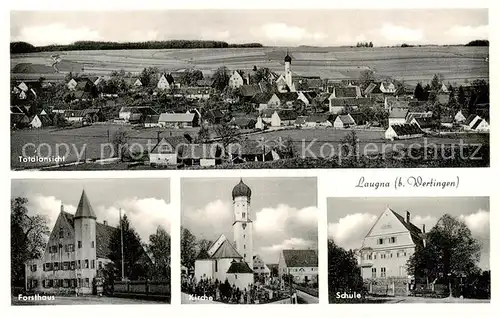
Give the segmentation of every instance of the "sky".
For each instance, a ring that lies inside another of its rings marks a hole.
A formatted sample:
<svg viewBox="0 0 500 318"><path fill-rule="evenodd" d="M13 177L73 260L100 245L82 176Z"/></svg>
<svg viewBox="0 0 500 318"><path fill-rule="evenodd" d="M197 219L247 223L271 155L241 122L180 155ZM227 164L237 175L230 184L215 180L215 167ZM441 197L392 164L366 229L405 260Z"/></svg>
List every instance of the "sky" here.
<svg viewBox="0 0 500 318"><path fill-rule="evenodd" d="M28 214L37 214L46 216L51 230L59 215L61 202L66 212L75 213L83 190L84 189L99 222L107 221L109 225L116 227L119 223L119 208L123 209L121 214L126 214L133 228L137 231L143 243L149 243L149 235L154 234L158 226L162 226L169 234L172 217L174 212L170 205L170 179L115 179L16 179L12 180L12 187L11 198L24 197L28 199Z"/></svg>
<svg viewBox="0 0 500 318"><path fill-rule="evenodd" d="M294 248L298 249L317 248L318 239L317 226L317 193L316 178L243 178L244 183L252 189L251 203L251 217L254 229L253 236L254 254L259 254L266 263L278 263L279 254L282 249ZM186 178L181 180L181 225L187 228L199 239L203 238L214 241L223 233L232 243L233 239L232 224L233 220L232 203L232 188L240 182L239 178Z"/></svg>
<svg viewBox="0 0 500 318"><path fill-rule="evenodd" d="M405 198L401 197L375 198L327 198L328 230L328 237L333 238L338 245L346 249L360 248L364 237L371 228L378 217L388 207L406 218L406 211L411 212L411 222L421 229L424 224L428 233L442 215L447 214L462 219L471 231L472 235L482 244L480 266L483 270L490 269L490 206L488 197L415 197Z"/></svg>
<svg viewBox="0 0 500 318"><path fill-rule="evenodd" d="M116 42L181 39L192 40L218 40L233 43L259 42L266 46L297 46L301 45L328 46L354 45L358 42L371 41L377 46L397 45L402 43L415 44L464 44L472 40L488 38L488 9L397 9L387 10L365 9L361 10L349 9L323 9L299 10L172 10L136 11L11 11L11 41L25 41L34 45L69 44L75 41L87 40Z"/></svg>

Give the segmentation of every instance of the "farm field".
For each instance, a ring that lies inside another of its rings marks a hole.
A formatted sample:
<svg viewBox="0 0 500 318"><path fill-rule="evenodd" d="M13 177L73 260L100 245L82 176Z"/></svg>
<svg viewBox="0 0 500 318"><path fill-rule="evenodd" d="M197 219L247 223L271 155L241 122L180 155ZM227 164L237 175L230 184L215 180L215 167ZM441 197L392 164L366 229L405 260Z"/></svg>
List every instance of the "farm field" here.
<svg viewBox="0 0 500 318"><path fill-rule="evenodd" d="M468 80L489 78L489 63L485 60L489 55L488 47L438 46L425 46L427 47L389 48L352 48L348 47L322 48L304 47L290 48L289 51L293 59L292 68L295 74L307 76L317 76L339 80L346 79L357 79L362 70L371 69L381 76L389 76L413 84L420 81L429 82L434 74L439 73L443 75L446 82L461 84ZM63 61L57 66L61 73L56 74L51 69L51 52L20 54L11 55L11 77L15 79L33 79L43 76L50 80L62 79L68 71L98 75L107 74L113 70L123 69L136 74L146 67L153 66L170 71L188 68L201 69L205 75L210 75L219 67L223 65L231 69L251 70L254 66L267 67L276 72L281 73L283 69L283 58L286 53L287 48L265 47L260 48L192 49L75 51L58 52Z"/></svg>
<svg viewBox="0 0 500 318"><path fill-rule="evenodd" d="M43 163L20 162L19 156L56 156L58 151L60 156L65 155L66 163L86 159L106 159L112 157L113 153L110 142L114 132L120 129L125 129L129 135L129 144L135 143L135 151L141 150L148 151L157 143L158 129L153 128L149 129L134 130L130 126L108 125L103 124L68 130L39 129L35 130L20 130L11 132L11 169L34 169L54 165L54 163ZM258 140L262 138L270 145L275 145L277 140L291 137L299 157L329 157L339 153L342 138L349 134L350 130L330 129L300 129L282 130L265 133L248 135L249 139ZM385 132L372 130L356 130L357 137L361 140L359 146L361 153L374 154L394 150L399 150L412 144L421 146L434 144L439 146L453 144L458 145L461 138L464 144L489 144L489 134L465 134L459 137L433 137L414 139L403 141L388 141L383 138ZM186 132L195 137L198 128L161 130L160 137L184 135ZM40 153L34 152L40 145ZM108 140L108 129L110 138Z"/></svg>

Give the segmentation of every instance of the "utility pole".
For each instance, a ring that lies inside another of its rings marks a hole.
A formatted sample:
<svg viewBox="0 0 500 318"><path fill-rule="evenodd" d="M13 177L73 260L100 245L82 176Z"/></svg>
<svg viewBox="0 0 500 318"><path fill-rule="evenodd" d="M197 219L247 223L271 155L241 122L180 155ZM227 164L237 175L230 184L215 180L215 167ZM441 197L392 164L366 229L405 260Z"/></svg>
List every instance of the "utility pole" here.
<svg viewBox="0 0 500 318"><path fill-rule="evenodd" d="M125 279L124 270L124 251L123 232L123 226L121 214L121 207L119 210L120 225L121 243L121 265L122 281L126 280Z"/></svg>

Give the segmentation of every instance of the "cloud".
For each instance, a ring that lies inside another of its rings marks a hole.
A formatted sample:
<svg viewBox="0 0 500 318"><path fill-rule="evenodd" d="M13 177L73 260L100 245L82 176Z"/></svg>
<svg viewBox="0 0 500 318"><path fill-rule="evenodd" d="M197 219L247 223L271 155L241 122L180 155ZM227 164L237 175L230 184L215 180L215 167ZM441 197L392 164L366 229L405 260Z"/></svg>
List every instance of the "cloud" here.
<svg viewBox="0 0 500 318"><path fill-rule="evenodd" d="M365 36L364 34L360 34L355 36L345 35L339 35L336 39L335 44L338 45L354 45L359 42L367 42L368 40Z"/></svg>
<svg viewBox="0 0 500 318"><path fill-rule="evenodd" d="M488 34L489 34L487 25L471 26L467 25L463 26L456 25L445 31L445 35L461 39L488 39Z"/></svg>
<svg viewBox="0 0 500 318"><path fill-rule="evenodd" d="M280 204L275 207L266 207L261 209L254 214L253 227L253 237L254 253L259 255L268 263L274 263L278 262L279 252L282 248L316 248L318 239L317 228L318 209L315 207L307 207L300 209L283 204ZM200 209L185 209L182 215L182 224L188 228L193 234L199 238L203 238L214 239L221 234L225 234L231 242L233 238L233 211L231 202L226 202L217 200L209 203Z"/></svg>
<svg viewBox="0 0 500 318"><path fill-rule="evenodd" d="M425 40L424 36L424 32L420 29L414 29L398 25L396 25L389 23L387 23L382 26L380 30L380 34L388 41L393 43L410 42L417 42Z"/></svg>
<svg viewBox="0 0 500 318"><path fill-rule="evenodd" d="M327 38L327 34L319 31L313 32L301 27L285 24L287 23L267 23L256 29L252 29L251 32L254 36L267 38L268 40L281 42L290 43L304 44L303 41L310 41L317 42L323 40Z"/></svg>
<svg viewBox="0 0 500 318"><path fill-rule="evenodd" d="M144 243L149 242L149 235L154 234L158 226L164 227L166 231L170 233L170 229L171 219L174 212L170 205L162 199L150 198L128 198L123 200L115 202L112 206L93 206L98 222L107 221L109 225L116 226L119 224L119 207L122 207L122 215L126 214L132 225L139 235ZM54 225L60 212L61 202L64 206L64 211L71 213L75 213L77 208L76 206L64 203L60 200L53 196L45 196L38 194L32 196L28 196L28 210L30 214L44 215L47 218L48 224L51 229Z"/></svg>
<svg viewBox="0 0 500 318"><path fill-rule="evenodd" d="M476 237L489 237L490 233L490 212L483 210L478 210L478 212L467 215L459 215L459 219L465 222L465 223L471 231L472 235Z"/></svg>
<svg viewBox="0 0 500 318"><path fill-rule="evenodd" d="M415 215L411 220L412 223L419 228L421 229L424 224L426 228L426 232L427 232L436 224L438 220L436 217L428 215L427 216Z"/></svg>
<svg viewBox="0 0 500 318"><path fill-rule="evenodd" d="M347 215L339 219L337 222L328 224L328 236L334 240L336 244L346 249L353 249L361 247L362 242L364 238L373 225L377 218L376 215L368 213L356 213Z"/></svg>
<svg viewBox="0 0 500 318"><path fill-rule="evenodd" d="M31 26L24 27L20 29L19 35L15 36L11 41L25 41L37 46L43 45L58 44L63 45L72 43L76 41L98 41L103 39L98 31L86 27L72 28L60 23L54 23L54 24Z"/></svg>
<svg viewBox="0 0 500 318"><path fill-rule="evenodd" d="M227 30L222 31L211 29L203 29L201 33L201 38L204 40L212 40L221 41L228 40L230 37L230 32Z"/></svg>
<svg viewBox="0 0 500 318"><path fill-rule="evenodd" d="M154 41L159 40L159 31L155 30L137 30L130 33L131 34L126 34L126 37L122 40L124 41L131 42L135 42Z"/></svg>
<svg viewBox="0 0 500 318"><path fill-rule="evenodd" d="M231 203L223 201L219 199L218 200L210 202L200 209L192 210L187 209L181 216L186 219L182 221L183 225L189 224L188 229L197 236L203 237L207 239L216 239L217 236L228 231L231 227L233 219L232 207Z"/></svg>

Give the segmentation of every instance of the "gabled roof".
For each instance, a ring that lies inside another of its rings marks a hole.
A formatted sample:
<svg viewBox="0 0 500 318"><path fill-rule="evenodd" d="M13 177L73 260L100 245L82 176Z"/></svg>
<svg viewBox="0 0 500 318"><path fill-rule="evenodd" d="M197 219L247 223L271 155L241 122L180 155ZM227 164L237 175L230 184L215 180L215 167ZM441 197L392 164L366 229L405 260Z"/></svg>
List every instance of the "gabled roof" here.
<svg viewBox="0 0 500 318"><path fill-rule="evenodd" d="M278 110L278 114L281 120L295 120L298 116L297 112L293 111L295 110L281 109L283 110Z"/></svg>
<svg viewBox="0 0 500 318"><path fill-rule="evenodd" d="M111 239L113 235L117 228L97 222L96 223L96 256L99 258L109 258L111 253L110 246ZM73 214L63 211L62 213L66 220L74 231L74 221L75 217Z"/></svg>
<svg viewBox="0 0 500 318"><path fill-rule="evenodd" d="M364 91L365 96L366 95L371 94L381 94L382 92L380 90L380 85L372 82L373 83L370 83Z"/></svg>
<svg viewBox="0 0 500 318"><path fill-rule="evenodd" d="M470 114L467 118L464 123L466 125L470 125L473 121L478 115L474 114Z"/></svg>
<svg viewBox="0 0 500 318"><path fill-rule="evenodd" d="M407 117L406 116L408 124L409 123L415 118L419 118L432 117L432 112L408 112Z"/></svg>
<svg viewBox="0 0 500 318"><path fill-rule="evenodd" d="M246 117L234 117L232 121L231 122L232 124L237 126L241 128L243 127L243 128L247 127L256 123L256 121L254 118Z"/></svg>
<svg viewBox="0 0 500 318"><path fill-rule="evenodd" d="M347 124L354 125L355 123L354 119L348 114L346 115L340 115L337 117L343 124Z"/></svg>
<svg viewBox="0 0 500 318"><path fill-rule="evenodd" d="M74 218L91 218L96 219L96 216L88 199L86 195L85 190L83 190L81 196Z"/></svg>
<svg viewBox="0 0 500 318"><path fill-rule="evenodd" d="M415 120L420 127L421 128L429 128L435 125L435 121L430 117L417 117L419 118L415 118Z"/></svg>
<svg viewBox="0 0 500 318"><path fill-rule="evenodd" d="M203 249L201 249L196 258L198 260L210 259L210 257L207 251Z"/></svg>
<svg viewBox="0 0 500 318"><path fill-rule="evenodd" d="M366 116L362 113L349 113L349 114L354 121L356 125L359 125L366 122Z"/></svg>
<svg viewBox="0 0 500 318"><path fill-rule="evenodd" d="M162 113L159 118L159 122L191 122L194 120L195 114L193 113L173 113L175 114L167 113Z"/></svg>
<svg viewBox="0 0 500 318"><path fill-rule="evenodd" d="M171 136L169 137L165 137L160 140L153 148L150 152L151 153L160 154L171 153L175 153L175 149L182 153L183 147L178 145L187 144L188 144L188 141L182 136Z"/></svg>
<svg viewBox="0 0 500 318"><path fill-rule="evenodd" d="M196 85L202 87L210 87L214 84L214 80L212 79L200 79L202 80L197 80Z"/></svg>
<svg viewBox="0 0 500 318"><path fill-rule="evenodd" d="M318 267L318 256L315 250L303 250L287 249L282 250L286 267Z"/></svg>
<svg viewBox="0 0 500 318"><path fill-rule="evenodd" d="M72 117L84 117L85 115L84 110L65 110L64 112L64 116L67 118Z"/></svg>
<svg viewBox="0 0 500 318"><path fill-rule="evenodd" d="M243 274L247 273L249 274L253 273L253 271L248 265L246 262L240 261L242 262L232 262L229 268L226 273L233 274Z"/></svg>
<svg viewBox="0 0 500 318"><path fill-rule="evenodd" d="M268 100L269 101L272 96L272 94L266 93L257 93L257 94L253 96L252 101L259 104L267 104Z"/></svg>
<svg viewBox="0 0 500 318"><path fill-rule="evenodd" d="M347 87L336 87L335 90L335 96L336 98L340 98L359 97L360 95L359 90L360 90L358 86L349 86Z"/></svg>
<svg viewBox="0 0 500 318"><path fill-rule="evenodd" d="M230 258L242 259L242 257L236 250L228 240L225 240L212 256L213 259Z"/></svg>
<svg viewBox="0 0 500 318"><path fill-rule="evenodd" d="M477 119L471 128L472 129L476 129L483 121L483 119L478 119L478 121Z"/></svg>
<svg viewBox="0 0 500 318"><path fill-rule="evenodd" d="M412 239L414 243L421 243L422 241L422 232L420 229L410 222L406 222L405 218L396 212L389 208L389 209L396 217L405 227L410 233Z"/></svg>
<svg viewBox="0 0 500 318"><path fill-rule="evenodd" d="M277 110L275 109L264 109L262 112L261 117L264 118L271 118L272 116L276 111L277 114Z"/></svg>
<svg viewBox="0 0 500 318"><path fill-rule="evenodd" d="M328 121L330 114L326 113L316 113L308 116L305 120L306 122L313 123L319 123L323 122Z"/></svg>
<svg viewBox="0 0 500 318"><path fill-rule="evenodd" d="M239 89L240 94L245 97L252 97L259 93L262 93L262 91L259 85L242 85Z"/></svg>
<svg viewBox="0 0 500 318"><path fill-rule="evenodd" d="M287 92L281 93L277 92L279 93L275 93L281 102L292 102L298 99L298 93L296 92Z"/></svg>
<svg viewBox="0 0 500 318"><path fill-rule="evenodd" d="M411 124L406 123L402 124L395 124L390 126L395 132L398 136L415 135L423 134L423 132L417 124Z"/></svg>

